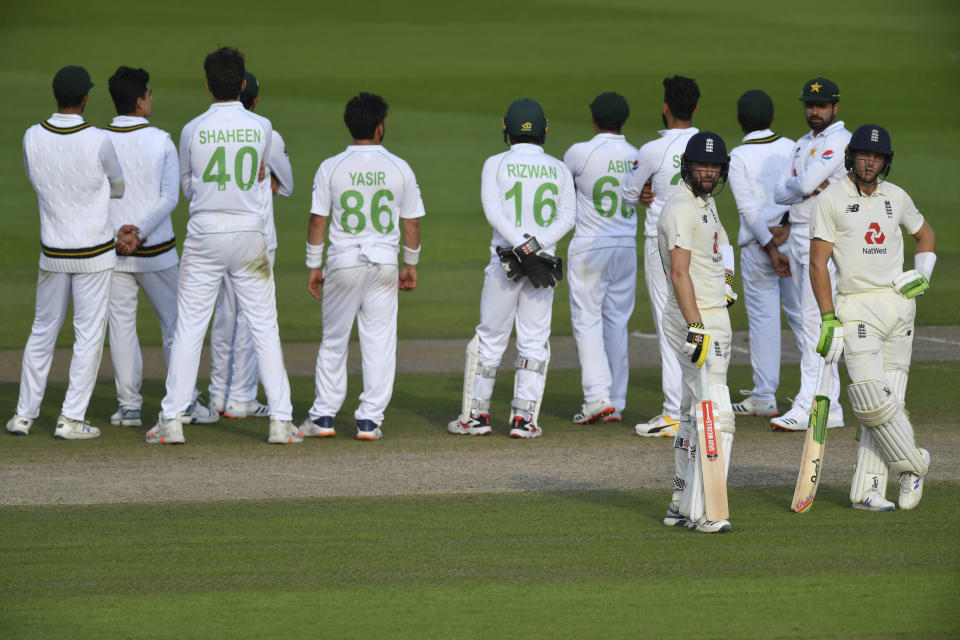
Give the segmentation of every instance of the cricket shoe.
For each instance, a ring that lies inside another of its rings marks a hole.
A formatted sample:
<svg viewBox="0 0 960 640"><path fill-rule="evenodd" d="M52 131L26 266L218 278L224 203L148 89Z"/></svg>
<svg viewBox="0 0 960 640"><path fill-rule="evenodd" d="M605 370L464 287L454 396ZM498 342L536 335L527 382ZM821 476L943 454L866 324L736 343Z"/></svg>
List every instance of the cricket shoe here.
<svg viewBox="0 0 960 640"><path fill-rule="evenodd" d="M593 424L601 421L606 417L616 412L616 408L610 404L606 398L583 404L581 411L574 415L572 421L576 424Z"/></svg>
<svg viewBox="0 0 960 640"><path fill-rule="evenodd" d="M826 425L828 429L837 428L841 428L845 426L843 416L842 407L838 405L837 407L831 407Z"/></svg>
<svg viewBox="0 0 960 640"><path fill-rule="evenodd" d="M687 526L690 530L702 533L723 533L730 532L732 528L728 520L708 521L705 516L701 516L696 522L688 521Z"/></svg>
<svg viewBox="0 0 960 640"><path fill-rule="evenodd" d="M635 426L635 431L638 436L651 437L675 437L678 432L678 421L667 415L658 415L647 423L640 423Z"/></svg>
<svg viewBox="0 0 960 640"><path fill-rule="evenodd" d="M118 426L142 426L141 411L139 408L128 408L120 407L117 412L116 412L110 416L110 424Z"/></svg>
<svg viewBox="0 0 960 640"><path fill-rule="evenodd" d="M175 418L165 421L160 416L156 425L146 433L145 439L146 443L162 444L181 444L185 443L182 424L181 420Z"/></svg>
<svg viewBox="0 0 960 640"><path fill-rule="evenodd" d="M668 506L667 512L665 517L663 520L663 524L667 526L685 527L688 523L686 517L681 514L679 510L679 505L675 502L672 501Z"/></svg>
<svg viewBox="0 0 960 640"><path fill-rule="evenodd" d="M271 418L269 430L268 443L273 444L293 444L303 442L304 435L301 429L294 425L292 422Z"/></svg>
<svg viewBox="0 0 960 640"><path fill-rule="evenodd" d="M622 422L621 412L615 410L614 412L604 417L601 421L605 423L609 423L614 422L618 423Z"/></svg>
<svg viewBox="0 0 960 640"><path fill-rule="evenodd" d="M13 435L24 436L28 435L33 422L32 419L20 415L16 415L6 423L6 430Z"/></svg>
<svg viewBox="0 0 960 640"><path fill-rule="evenodd" d="M490 418L488 413L483 413L475 416L471 416L465 423L459 418L447 424L447 431L452 434L482 436L491 434Z"/></svg>
<svg viewBox="0 0 960 640"><path fill-rule="evenodd" d="M194 424L210 424L218 422L220 415L215 411L210 409L195 399L187 408L184 412L181 418L181 423Z"/></svg>
<svg viewBox="0 0 960 640"><path fill-rule="evenodd" d="M332 416L322 416L315 419L307 419L299 426L304 437L332 437L336 435Z"/></svg>
<svg viewBox="0 0 960 640"><path fill-rule="evenodd" d="M922 496L924 476L911 472L903 472L900 477L900 487L898 503L899 508L909 510L916 508ZM928 450L921 448L921 456L929 468L931 456Z"/></svg>
<svg viewBox="0 0 960 640"><path fill-rule="evenodd" d="M100 437L100 430L84 421L74 420L61 415L58 419L54 433L54 437L58 439L76 440L87 439L94 439Z"/></svg>
<svg viewBox="0 0 960 640"><path fill-rule="evenodd" d="M749 391L741 390L741 393L747 395L741 401L732 405L734 415L743 416L775 417L779 415L779 411L775 400L765 402L757 400Z"/></svg>
<svg viewBox="0 0 960 640"><path fill-rule="evenodd" d="M356 423L357 425L357 430L356 439L370 441L377 440L382 438L382 432L379 426L374 421L367 419L358 419Z"/></svg>
<svg viewBox="0 0 960 640"><path fill-rule="evenodd" d="M771 427L775 430L784 431L806 431L809 424L809 413L793 406L787 413L779 417L773 418L770 422ZM844 426L843 412L841 406L830 408L826 428L839 428Z"/></svg>
<svg viewBox="0 0 960 640"><path fill-rule="evenodd" d="M529 420L525 419L521 416L513 416L511 423L510 438L529 439L539 437L542 433L542 429L538 426L534 424Z"/></svg>
<svg viewBox="0 0 960 640"><path fill-rule="evenodd" d="M223 414L226 406L226 402L223 396L211 395L209 405L209 409L216 412L221 415Z"/></svg>
<svg viewBox="0 0 960 640"><path fill-rule="evenodd" d="M871 511L892 511L896 509L894 503L888 500L876 489L869 490L859 503L852 503L852 508L857 509Z"/></svg>
<svg viewBox="0 0 960 640"><path fill-rule="evenodd" d="M269 407L260 403L255 399L250 401L237 401L229 399L226 404L223 415L229 418L240 418L255 417L259 418L266 417L270 415Z"/></svg>

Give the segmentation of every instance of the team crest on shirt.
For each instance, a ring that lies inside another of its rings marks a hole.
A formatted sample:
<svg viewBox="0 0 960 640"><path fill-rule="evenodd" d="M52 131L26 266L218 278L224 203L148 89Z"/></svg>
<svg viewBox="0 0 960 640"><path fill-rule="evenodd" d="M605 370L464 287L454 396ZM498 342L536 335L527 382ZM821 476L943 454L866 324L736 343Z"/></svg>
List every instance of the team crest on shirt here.
<svg viewBox="0 0 960 640"><path fill-rule="evenodd" d="M832 149L829 149L823 153L821 157L825 159L829 159L833 157L834 153Z"/></svg>

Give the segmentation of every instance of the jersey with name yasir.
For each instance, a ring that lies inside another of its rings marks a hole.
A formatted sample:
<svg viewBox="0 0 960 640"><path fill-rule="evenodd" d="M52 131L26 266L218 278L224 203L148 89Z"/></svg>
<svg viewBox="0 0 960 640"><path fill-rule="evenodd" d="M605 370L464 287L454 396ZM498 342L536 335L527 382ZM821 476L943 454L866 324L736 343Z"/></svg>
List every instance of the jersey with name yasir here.
<svg viewBox="0 0 960 640"><path fill-rule="evenodd" d="M180 139L180 162L181 184L185 196L190 202L191 219L187 229L191 234L223 230L221 221L197 220L198 214L209 213L232 214L228 231L262 231L266 192L255 187L259 179L261 165L267 157L272 138L272 126L269 120L248 111L237 101L213 103L207 111L191 121L184 127Z"/></svg>
<svg viewBox="0 0 960 640"><path fill-rule="evenodd" d="M328 228L327 268L332 270L365 262L396 265L401 235L401 220L422 217L425 213L417 180L409 164L380 145L351 145L343 152L322 162L314 177L311 214L330 216Z"/></svg>
<svg viewBox="0 0 960 640"><path fill-rule="evenodd" d="M484 213L493 230L491 252L497 247L513 247L523 244L528 236L534 236L547 253L555 253L555 244L573 228L575 220L575 193L572 175L564 163L548 154L538 145L526 143L513 144L510 150L490 157L484 163L481 181L481 199Z"/></svg>
<svg viewBox="0 0 960 640"><path fill-rule="evenodd" d="M622 196L622 184L629 175L637 150L620 134L600 133L589 141L575 144L564 154L564 162L570 170L574 179L577 197L575 238L594 238L602 240L596 247L636 247L637 216L634 206L626 204Z"/></svg>
<svg viewBox="0 0 960 640"><path fill-rule="evenodd" d="M893 280L903 272L903 242L901 226L912 235L922 227L924 219L907 193L899 187L889 182L880 183L870 196L862 195L848 176L833 184L818 196L814 218L811 227L811 236L833 243L833 259L836 266L838 293L842 295L878 289L890 289Z"/></svg>

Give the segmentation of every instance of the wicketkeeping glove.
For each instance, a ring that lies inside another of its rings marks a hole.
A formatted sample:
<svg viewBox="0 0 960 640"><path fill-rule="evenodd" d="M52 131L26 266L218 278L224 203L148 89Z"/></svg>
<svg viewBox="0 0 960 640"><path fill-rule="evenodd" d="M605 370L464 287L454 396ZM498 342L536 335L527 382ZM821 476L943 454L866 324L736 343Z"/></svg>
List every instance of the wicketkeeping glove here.
<svg viewBox="0 0 960 640"><path fill-rule="evenodd" d="M817 347L817 351L828 365L839 361L843 348L843 329L841 321L838 320L834 312L822 313L822 320L820 336Z"/></svg>
<svg viewBox="0 0 960 640"><path fill-rule="evenodd" d="M524 276L525 272L522 267L520 261L510 247L497 247L496 250L501 264L508 280L516 280Z"/></svg>
<svg viewBox="0 0 960 640"><path fill-rule="evenodd" d="M735 303L739 296L734 291L733 287L734 283L734 279L733 275L729 273L725 273L725 286L726 306L729 307Z"/></svg>
<svg viewBox="0 0 960 640"><path fill-rule="evenodd" d="M688 332L686 340L683 346L683 350L684 354L690 357L691 361L696 364L697 368L701 368L707 361L712 348L710 332L704 326L702 322L688 323Z"/></svg>
<svg viewBox="0 0 960 640"><path fill-rule="evenodd" d="M917 270L910 270L903 273L892 282L894 288L908 299L921 295L928 289L930 285L928 279Z"/></svg>
<svg viewBox="0 0 960 640"><path fill-rule="evenodd" d="M519 261L522 268L528 278L535 287L553 287L562 277L562 263L560 259L542 252L542 247L536 238L528 236L526 242L513 248L512 252Z"/></svg>

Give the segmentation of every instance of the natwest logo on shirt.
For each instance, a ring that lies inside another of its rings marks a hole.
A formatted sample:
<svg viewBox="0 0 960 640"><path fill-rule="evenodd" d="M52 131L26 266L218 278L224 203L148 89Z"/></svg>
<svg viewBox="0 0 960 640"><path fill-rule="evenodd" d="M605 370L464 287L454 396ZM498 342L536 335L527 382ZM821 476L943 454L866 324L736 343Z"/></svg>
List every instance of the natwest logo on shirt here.
<svg viewBox="0 0 960 640"><path fill-rule="evenodd" d="M868 230L865 236L865 240L867 244L883 244L885 240L885 236L877 222L874 222L869 225Z"/></svg>

